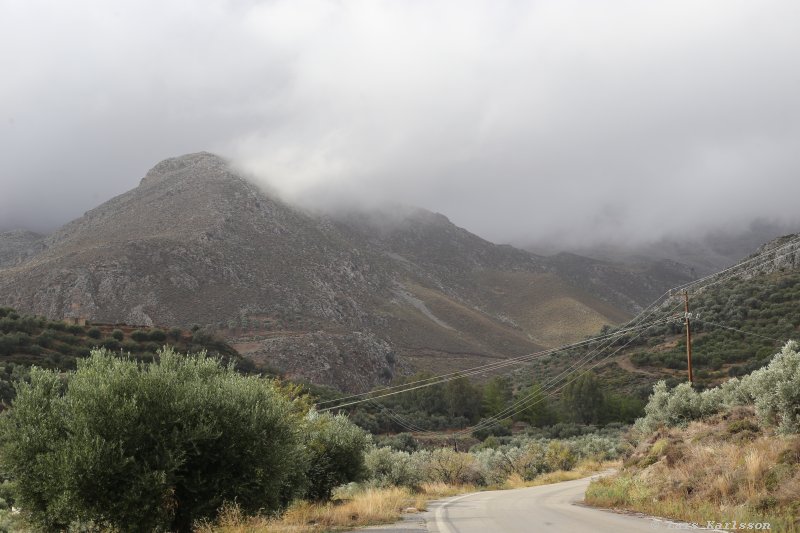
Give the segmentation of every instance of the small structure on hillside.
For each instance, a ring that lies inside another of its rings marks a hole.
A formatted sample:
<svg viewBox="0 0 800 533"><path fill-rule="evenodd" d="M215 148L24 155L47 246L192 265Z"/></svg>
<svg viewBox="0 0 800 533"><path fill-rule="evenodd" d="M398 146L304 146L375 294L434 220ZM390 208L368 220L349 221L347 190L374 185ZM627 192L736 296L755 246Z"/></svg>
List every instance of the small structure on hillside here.
<svg viewBox="0 0 800 533"><path fill-rule="evenodd" d="M87 321L86 317L65 317L64 322L69 325L87 326Z"/></svg>

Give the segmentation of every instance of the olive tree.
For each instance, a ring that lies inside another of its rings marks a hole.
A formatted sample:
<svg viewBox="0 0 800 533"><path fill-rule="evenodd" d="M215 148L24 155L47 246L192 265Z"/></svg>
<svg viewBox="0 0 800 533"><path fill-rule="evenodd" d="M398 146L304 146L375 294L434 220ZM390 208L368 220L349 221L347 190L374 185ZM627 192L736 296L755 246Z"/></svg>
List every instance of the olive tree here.
<svg viewBox="0 0 800 533"><path fill-rule="evenodd" d="M79 360L76 372L63 376L51 371L32 369L29 383L18 383L16 400L0 421L0 460L17 487L15 505L23 510L32 524L44 530L66 529L74 521L92 521L99 526L126 531L189 531L194 520L213 516L225 501L234 501L246 512L273 511L287 504L305 485L303 480L308 463L303 440L303 412L270 380L240 374L203 354L184 357L166 348L154 363L145 364L95 349L88 359Z"/></svg>

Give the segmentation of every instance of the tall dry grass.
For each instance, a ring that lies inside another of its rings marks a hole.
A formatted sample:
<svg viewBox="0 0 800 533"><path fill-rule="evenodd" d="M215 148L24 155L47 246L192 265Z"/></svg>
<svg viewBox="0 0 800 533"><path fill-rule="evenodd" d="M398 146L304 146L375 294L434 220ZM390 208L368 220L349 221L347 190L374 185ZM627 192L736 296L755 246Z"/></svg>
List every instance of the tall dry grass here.
<svg viewBox="0 0 800 533"><path fill-rule="evenodd" d="M419 510L416 506L424 503L418 495L413 495L408 489L395 487L381 489L368 488L355 494L352 499L339 503L314 503L305 501L297 502L290 506L281 517L270 518L261 516L249 517L243 515L236 505L228 505L223 508L216 522L198 524L194 531L201 533L221 532L228 533L316 533L341 528L351 528L374 524L386 523L398 520L404 510L411 508Z"/></svg>
<svg viewBox="0 0 800 533"><path fill-rule="evenodd" d="M709 520L720 522L771 522L773 531L800 532L800 437L782 437L761 429L744 432L730 430L743 426L721 416L706 422L695 422L683 429L663 430L641 444L626 461L623 470L615 476L598 480L591 484L586 495L587 503L603 507L622 508L649 514L705 524Z"/></svg>

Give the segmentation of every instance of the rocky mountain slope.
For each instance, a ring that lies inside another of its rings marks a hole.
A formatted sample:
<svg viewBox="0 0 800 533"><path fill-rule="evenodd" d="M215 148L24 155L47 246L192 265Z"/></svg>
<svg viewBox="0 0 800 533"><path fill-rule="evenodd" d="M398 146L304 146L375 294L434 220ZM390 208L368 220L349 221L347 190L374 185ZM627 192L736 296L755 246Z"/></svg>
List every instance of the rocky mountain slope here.
<svg viewBox="0 0 800 533"><path fill-rule="evenodd" d="M42 241L44 237L40 234L24 230L13 230L15 231L0 232L0 268L17 264L40 251L43 247Z"/></svg>
<svg viewBox="0 0 800 533"><path fill-rule="evenodd" d="M359 391L413 368L448 370L533 351L586 336L626 318L639 302L634 292L610 278L581 278L563 258L545 258L507 246L494 245L452 224L445 216L418 209L406 208L328 216L312 214L286 204L253 185L217 156L202 152L165 160L149 171L136 188L106 202L45 238L21 233L0 235L0 304L54 318L79 315L96 321L148 325L201 325L224 334L240 352L257 362L305 379Z"/></svg>

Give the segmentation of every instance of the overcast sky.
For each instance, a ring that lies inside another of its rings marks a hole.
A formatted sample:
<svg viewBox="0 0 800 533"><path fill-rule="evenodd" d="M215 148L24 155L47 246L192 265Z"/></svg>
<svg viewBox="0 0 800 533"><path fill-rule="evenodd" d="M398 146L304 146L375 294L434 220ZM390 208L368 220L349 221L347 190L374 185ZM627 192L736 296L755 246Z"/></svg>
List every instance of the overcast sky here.
<svg viewBox="0 0 800 533"><path fill-rule="evenodd" d="M72 1L0 0L0 228L52 229L131 187L161 158L205 149L230 157L290 199L315 204L344 201L409 203L442 212L459 224L491 240L523 242L554 238L577 244L598 241L643 241L664 236L743 226L756 218L800 220L800 3L793 1L500 1L374 0L352 1Z"/></svg>

